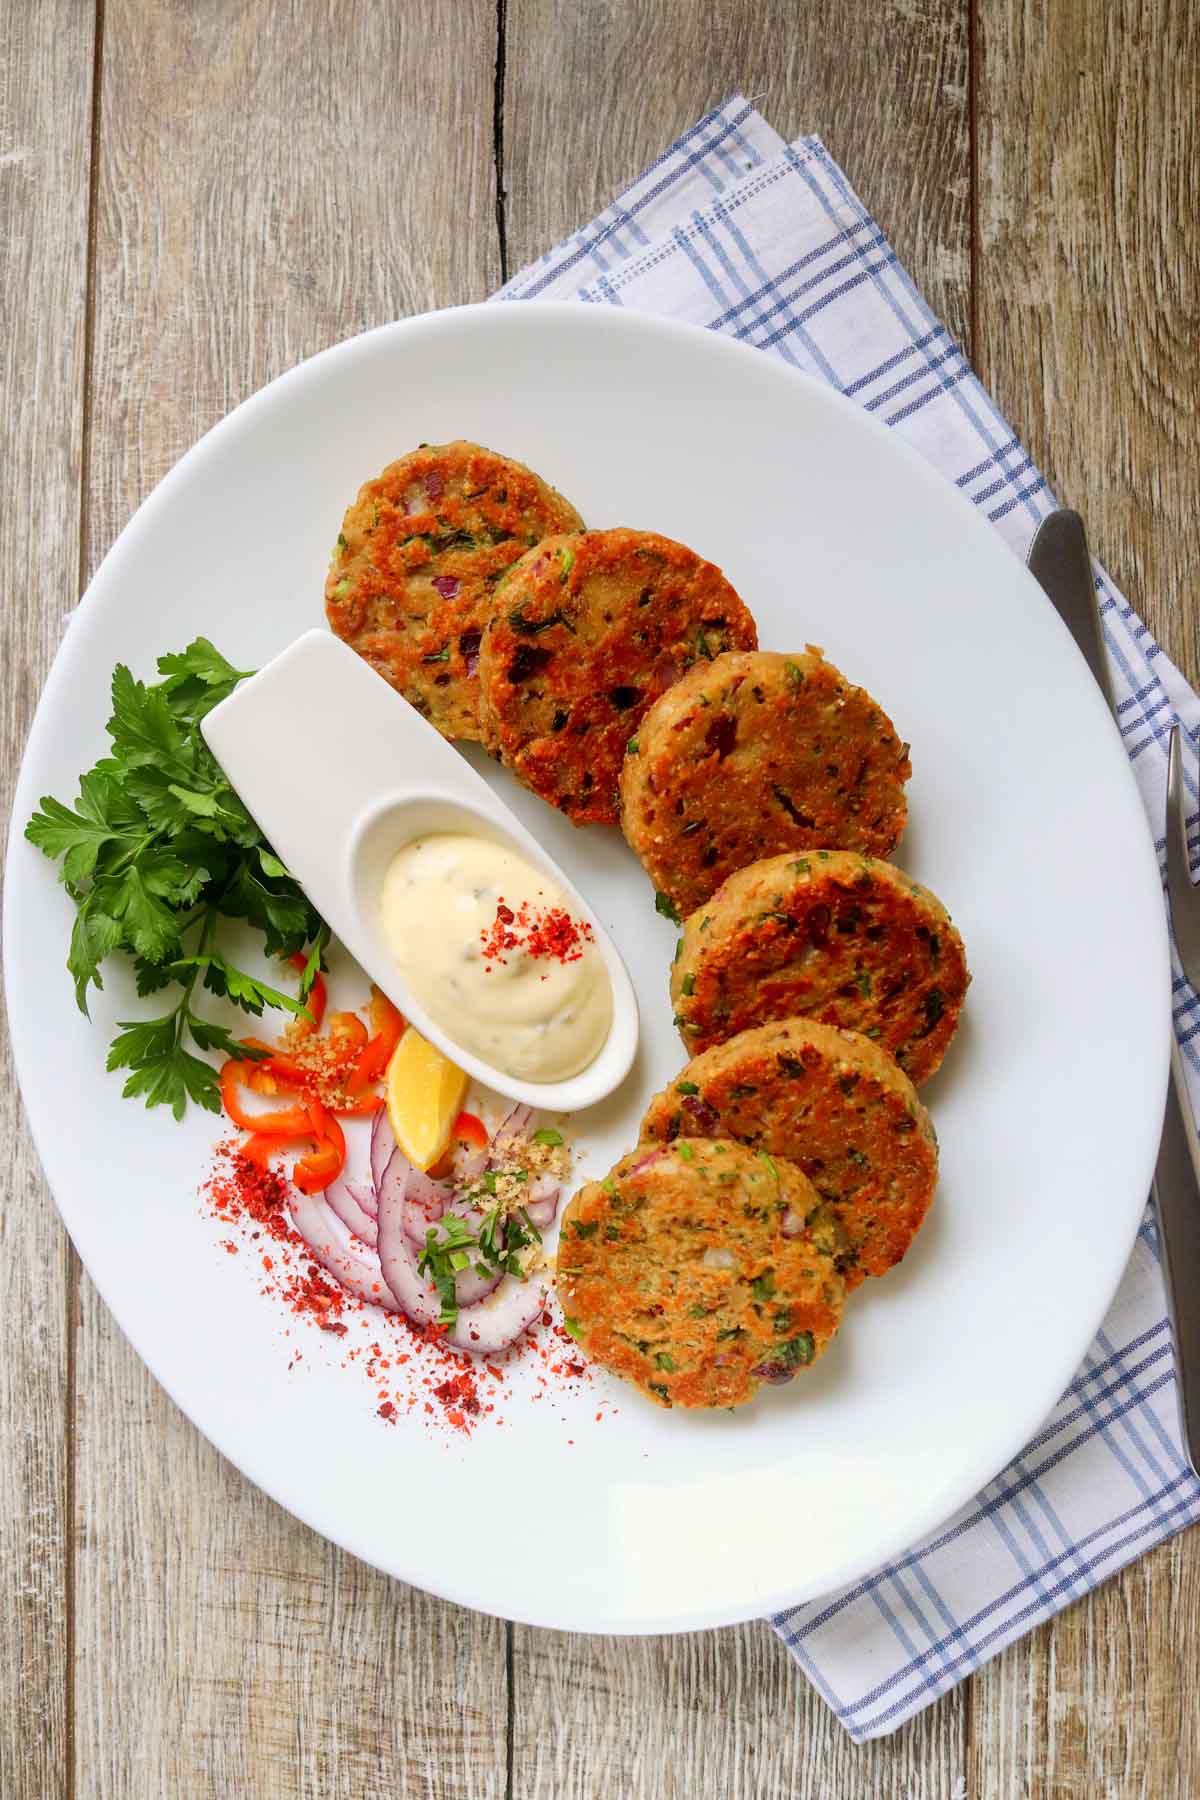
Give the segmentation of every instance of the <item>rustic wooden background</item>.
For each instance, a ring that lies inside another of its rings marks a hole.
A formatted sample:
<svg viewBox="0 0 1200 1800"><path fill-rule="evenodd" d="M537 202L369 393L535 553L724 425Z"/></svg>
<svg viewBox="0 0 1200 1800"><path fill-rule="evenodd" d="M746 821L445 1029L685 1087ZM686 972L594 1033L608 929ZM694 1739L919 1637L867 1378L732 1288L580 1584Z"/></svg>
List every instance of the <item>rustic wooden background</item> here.
<svg viewBox="0 0 1200 1800"><path fill-rule="evenodd" d="M255 388L328 342L395 316L478 297L586 216L708 105L742 88L786 135L819 129L1059 490L1086 514L1095 547L1190 677L1200 678L1197 582L1200 8L1185 0L420 0L6 0L0 7L0 619L2 767L6 793L66 612L138 502L200 433ZM474 1616L380 1577L300 1527L226 1465L158 1391L82 1275L46 1197L7 1067L2 1116L9 1160L1 1213L0 1793L8 1800L389 1795L621 1800L819 1796L824 1800L958 1800L958 1796L1190 1796L1200 1792L1200 1736L1195 1701L1200 1535L1176 1540L1007 1653L888 1742L855 1749L763 1625L640 1642L566 1637Z"/></svg>

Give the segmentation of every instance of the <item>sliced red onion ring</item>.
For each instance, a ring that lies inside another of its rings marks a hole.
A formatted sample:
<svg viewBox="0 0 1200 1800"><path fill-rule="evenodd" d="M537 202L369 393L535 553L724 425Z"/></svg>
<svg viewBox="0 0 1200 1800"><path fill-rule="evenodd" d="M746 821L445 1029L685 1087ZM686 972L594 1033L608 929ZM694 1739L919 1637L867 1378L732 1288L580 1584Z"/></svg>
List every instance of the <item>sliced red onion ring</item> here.
<svg viewBox="0 0 1200 1800"><path fill-rule="evenodd" d="M548 1293L547 1283L539 1276L522 1281L507 1275L488 1299L460 1311L456 1324L448 1331L446 1341L460 1349L476 1355L494 1354L511 1346L540 1315L545 1305Z"/></svg>
<svg viewBox="0 0 1200 1800"><path fill-rule="evenodd" d="M531 1197L524 1209L530 1220L540 1231L553 1224L557 1212L561 1189L556 1184L549 1192L536 1199Z"/></svg>
<svg viewBox="0 0 1200 1800"><path fill-rule="evenodd" d="M378 1248L382 1274L400 1309L414 1324L431 1324L439 1318L441 1306L436 1289L417 1270L417 1256L404 1229L405 1182L402 1172L399 1180L385 1179L379 1191Z"/></svg>
<svg viewBox="0 0 1200 1800"><path fill-rule="evenodd" d="M501 1279L501 1272L484 1269L482 1273L473 1265L456 1275L455 1282L456 1298L460 1309L472 1308L495 1290Z"/></svg>
<svg viewBox="0 0 1200 1800"><path fill-rule="evenodd" d="M805 1217L789 1208L783 1214L780 1224L781 1233L784 1237L791 1238L797 1237L805 1231Z"/></svg>
<svg viewBox="0 0 1200 1800"><path fill-rule="evenodd" d="M415 1248L424 1248L426 1231L442 1214L453 1197L452 1190L413 1167L397 1147L390 1158L377 1189L381 1215L385 1201L398 1205L402 1224Z"/></svg>
<svg viewBox="0 0 1200 1800"><path fill-rule="evenodd" d="M654 1148L644 1155L633 1165L629 1172L632 1175L636 1175L660 1160L663 1153L662 1148Z"/></svg>
<svg viewBox="0 0 1200 1800"><path fill-rule="evenodd" d="M454 598L458 593L460 585L458 578L450 576L437 576L432 578L431 584L441 597L448 600Z"/></svg>
<svg viewBox="0 0 1200 1800"><path fill-rule="evenodd" d="M427 1233L442 1217L447 1209L448 1194L442 1191L432 1198L418 1195L410 1180L406 1185L402 1208L404 1229L411 1245L418 1251L425 1247Z"/></svg>
<svg viewBox="0 0 1200 1800"><path fill-rule="evenodd" d="M320 1195L306 1196L297 1191L291 1196L289 1204L293 1224L315 1259L345 1289L363 1302L393 1312L399 1310L378 1259L349 1242L337 1218Z"/></svg>
<svg viewBox="0 0 1200 1800"><path fill-rule="evenodd" d="M371 1134L371 1176L374 1193L378 1196L386 1169L397 1148L395 1135L385 1106L377 1110ZM377 1211L377 1198L374 1206L373 1210Z"/></svg>
<svg viewBox="0 0 1200 1800"><path fill-rule="evenodd" d="M517 1138L525 1135L534 1115L534 1108L524 1104L519 1104L512 1108L501 1122L493 1136L491 1149L493 1161L498 1147L509 1138Z"/></svg>
<svg viewBox="0 0 1200 1800"><path fill-rule="evenodd" d="M435 502L442 497L444 489L444 479L440 470L433 468L428 471L424 478L425 490L430 500Z"/></svg>
<svg viewBox="0 0 1200 1800"><path fill-rule="evenodd" d="M374 1248L377 1243L377 1221L365 1210L358 1197L358 1192L341 1174L324 1192L324 1199L331 1210L354 1235L364 1243Z"/></svg>
<svg viewBox="0 0 1200 1800"><path fill-rule="evenodd" d="M469 1187L478 1181L487 1169L490 1151L490 1147L473 1150L468 1154L464 1154L455 1164L454 1175L457 1182L464 1187Z"/></svg>

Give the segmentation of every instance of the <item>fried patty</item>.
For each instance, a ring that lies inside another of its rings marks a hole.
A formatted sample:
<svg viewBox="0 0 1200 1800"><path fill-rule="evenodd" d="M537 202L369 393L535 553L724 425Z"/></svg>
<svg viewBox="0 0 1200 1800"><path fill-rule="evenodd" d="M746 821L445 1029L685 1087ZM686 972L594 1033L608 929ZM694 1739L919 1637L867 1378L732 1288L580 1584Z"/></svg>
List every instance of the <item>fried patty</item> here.
<svg viewBox="0 0 1200 1800"><path fill-rule="evenodd" d="M957 1026L970 978L962 941L943 905L929 890L889 863L849 852L820 850L799 857L777 856L754 863L729 878L712 898L688 917L670 980L676 1020L685 1047L692 1055L769 1020L802 1016L864 1033L892 1055L911 1081L919 1084L938 1068Z"/></svg>
<svg viewBox="0 0 1200 1800"><path fill-rule="evenodd" d="M620 781L623 832L657 888L685 913L709 898L727 876L756 860L787 850L838 847L886 856L897 846L907 820L905 784L911 772L908 749L879 705L811 647L794 656L762 651L720 656L711 666L697 665L652 707L627 748Z"/></svg>
<svg viewBox="0 0 1200 1800"><path fill-rule="evenodd" d="M475 444L460 441L438 446L426 445L397 460L364 485L346 514L333 554L325 591L329 625L448 738L479 739L478 664L481 637L495 587L516 559L547 535L581 529L583 520L567 501L524 465Z"/></svg>
<svg viewBox="0 0 1200 1800"><path fill-rule="evenodd" d="M886 1052L860 1034L802 1019L789 1019L748 1030L692 1060L650 1104L640 1130L644 1140L671 1142L681 1137L729 1138L793 1162L804 1172L839 1223L845 1243L838 1263L849 1292L867 1276L881 1276L902 1259L928 1211L937 1181L938 1157L934 1127L911 1082Z"/></svg>
<svg viewBox="0 0 1200 1800"><path fill-rule="evenodd" d="M755 646L754 619L720 570L681 544L653 533L616 528L549 540L522 558L498 589L480 653L480 695L483 741L536 793L580 824L618 822L617 784L628 741L637 734L648 708L695 663L707 663L729 649Z"/></svg>
<svg viewBox="0 0 1200 1800"><path fill-rule="evenodd" d="M619 1161L606 1178L581 1188L564 1213L558 1256L557 1288L569 1329L588 1354L665 1406L732 1407L751 1399L761 1384L785 1382L821 1355L840 1324L845 1288L835 1260L842 1245L836 1222L801 1172L791 1164L734 1143L681 1137L669 1145L643 1145Z"/></svg>

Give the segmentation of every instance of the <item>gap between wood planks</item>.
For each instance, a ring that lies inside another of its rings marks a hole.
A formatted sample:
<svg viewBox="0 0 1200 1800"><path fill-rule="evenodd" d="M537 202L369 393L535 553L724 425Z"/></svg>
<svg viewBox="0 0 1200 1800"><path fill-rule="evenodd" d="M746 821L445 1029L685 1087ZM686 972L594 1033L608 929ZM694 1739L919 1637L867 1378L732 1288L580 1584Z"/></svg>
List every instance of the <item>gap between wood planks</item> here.
<svg viewBox="0 0 1200 1800"><path fill-rule="evenodd" d="M75 1693L76 1639L76 1598L75 1565L77 1496L77 1458L76 1425L78 1382L77 1346L80 1290L80 1262L71 1240L66 1236L65 1278L66 1290L64 1561L64 1745L66 1765L62 1787L67 1800L73 1800L76 1793L76 1716ZM105 0L96 0L94 21L89 150L87 233L83 327L82 394L80 439L78 593L81 599L88 579L87 548L89 542L93 417L92 401L95 335L97 236Z"/></svg>

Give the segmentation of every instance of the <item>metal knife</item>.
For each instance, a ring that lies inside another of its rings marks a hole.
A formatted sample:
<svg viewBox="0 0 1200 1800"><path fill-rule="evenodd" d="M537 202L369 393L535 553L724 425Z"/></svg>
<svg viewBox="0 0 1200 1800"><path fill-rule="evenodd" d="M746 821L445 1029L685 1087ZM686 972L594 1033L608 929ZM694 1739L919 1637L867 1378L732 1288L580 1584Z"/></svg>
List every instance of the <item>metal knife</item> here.
<svg viewBox="0 0 1200 1800"><path fill-rule="evenodd" d="M1185 1451L1193 1471L1200 1476L1200 1147L1192 1117L1181 1059L1172 1032L1171 1077L1153 1188L1175 1346L1180 1423ZM1082 518L1073 510L1061 509L1048 516L1037 530L1027 564L1067 626L1116 717L1090 557Z"/></svg>

